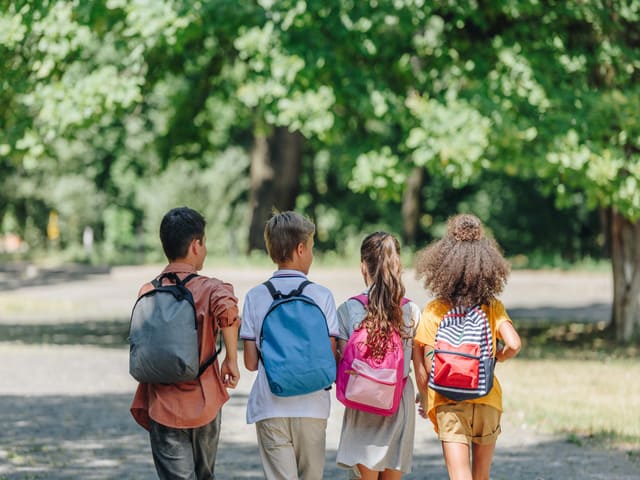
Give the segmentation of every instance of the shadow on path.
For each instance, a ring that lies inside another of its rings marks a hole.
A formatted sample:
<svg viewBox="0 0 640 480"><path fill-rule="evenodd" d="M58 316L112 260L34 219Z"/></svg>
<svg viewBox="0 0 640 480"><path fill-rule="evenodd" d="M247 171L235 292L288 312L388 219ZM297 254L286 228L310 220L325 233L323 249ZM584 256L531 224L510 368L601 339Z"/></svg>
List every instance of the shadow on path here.
<svg viewBox="0 0 640 480"><path fill-rule="evenodd" d="M131 396L127 394L112 394L101 396L44 396L40 397L0 396L0 479L45 479L151 479L155 477L146 433L132 421L128 411ZM562 441L554 441L525 445L506 445L499 439L492 478L509 480L594 479L625 480L638 478L638 472L624 456L592 450ZM226 429L223 413L223 429L216 468L218 480L263 478L258 451L251 435L252 441L238 441L241 437L231 426ZM410 479L443 480L447 478L438 441L422 437L416 439L413 472L403 478ZM335 464L335 449L327 451L325 479L347 478L346 471L337 468ZM247 399L241 395L233 398L228 407L236 410ZM428 428L423 422L418 428Z"/></svg>
<svg viewBox="0 0 640 480"><path fill-rule="evenodd" d="M547 305L542 305L532 308L508 308L509 315L514 321L526 324L533 323L553 324L551 323L569 323L573 322L582 323L593 323L602 322L609 323L611 315L611 304L603 303L593 303L588 305L572 307L563 307Z"/></svg>
<svg viewBox="0 0 640 480"><path fill-rule="evenodd" d="M51 285L73 281L83 280L93 275L104 275L110 273L112 267L106 266L97 266L78 264L69 264L57 267L39 267L32 264L20 263L0 263L0 290L6 291L24 287Z"/></svg>
<svg viewBox="0 0 640 480"><path fill-rule="evenodd" d="M119 321L113 320L99 321L89 320L85 321L35 324L28 323L0 324L0 339L5 342L18 342L24 344L80 345L90 345L102 347L112 347L119 348L128 347L129 319Z"/></svg>

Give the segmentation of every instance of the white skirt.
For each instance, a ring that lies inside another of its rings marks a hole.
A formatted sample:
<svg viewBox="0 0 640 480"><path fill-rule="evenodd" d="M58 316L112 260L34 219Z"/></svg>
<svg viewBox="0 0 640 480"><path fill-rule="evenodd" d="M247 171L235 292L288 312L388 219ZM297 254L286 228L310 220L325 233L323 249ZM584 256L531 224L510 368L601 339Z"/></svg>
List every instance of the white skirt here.
<svg viewBox="0 0 640 480"><path fill-rule="evenodd" d="M360 478L356 465L361 464L374 471L382 471L386 469L399 470L408 474L411 470L415 431L415 421L416 409L414 387L410 376L406 383L398 410L393 416L383 416L364 412L350 408L345 408L339 445L336 459L338 466L351 470L351 478Z"/></svg>

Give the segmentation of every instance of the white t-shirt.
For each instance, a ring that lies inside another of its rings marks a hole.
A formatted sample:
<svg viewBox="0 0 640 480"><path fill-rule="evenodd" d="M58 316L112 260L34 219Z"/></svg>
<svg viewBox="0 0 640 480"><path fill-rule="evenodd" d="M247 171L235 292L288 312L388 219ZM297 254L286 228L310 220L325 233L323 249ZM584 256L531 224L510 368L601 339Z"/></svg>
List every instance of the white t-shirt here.
<svg viewBox="0 0 640 480"><path fill-rule="evenodd" d="M322 390L308 394L289 397L280 397L273 394L270 389L262 362L258 363L258 372L248 398L246 418L248 424L271 418L288 417L304 417L325 419L329 417L331 400L329 391ZM273 300L266 286L261 284L251 289L247 294L244 300L240 338L244 340L251 340L256 341L256 347L260 350L259 339L263 320ZM335 302L332 294L329 289L320 285L313 283L305 287L303 294L313 299L323 312L326 318L330 337L338 337L338 326ZM307 277L300 271L282 269L275 272L270 280L276 289L284 293L288 293L298 287Z"/></svg>

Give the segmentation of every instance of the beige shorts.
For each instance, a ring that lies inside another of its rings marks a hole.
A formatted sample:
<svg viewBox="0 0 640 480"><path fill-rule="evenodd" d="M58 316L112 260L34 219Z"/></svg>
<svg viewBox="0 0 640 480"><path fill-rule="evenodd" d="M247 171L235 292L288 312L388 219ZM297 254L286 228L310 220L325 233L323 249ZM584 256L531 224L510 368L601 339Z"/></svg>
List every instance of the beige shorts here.
<svg viewBox="0 0 640 480"><path fill-rule="evenodd" d="M468 445L472 443L481 444L488 444L495 443L501 431L500 422L501 412L495 408L487 405L464 402L437 406L436 415L439 441L447 442L464 443Z"/></svg>
<svg viewBox="0 0 640 480"><path fill-rule="evenodd" d="M327 420L323 419L300 417L278 417L257 421L256 429L260 454L266 479L296 479L301 477L307 480L322 480L325 461L326 434Z"/></svg>

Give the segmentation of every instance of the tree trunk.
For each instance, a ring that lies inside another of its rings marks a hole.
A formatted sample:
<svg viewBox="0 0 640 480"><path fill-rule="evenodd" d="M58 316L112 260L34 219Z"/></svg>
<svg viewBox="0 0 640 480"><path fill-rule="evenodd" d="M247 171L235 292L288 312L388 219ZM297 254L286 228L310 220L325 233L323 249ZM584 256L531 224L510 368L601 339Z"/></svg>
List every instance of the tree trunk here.
<svg viewBox="0 0 640 480"><path fill-rule="evenodd" d="M612 323L617 343L627 343L640 336L640 220L633 223L614 210L610 212L611 246L611 256L612 260L614 296L613 302Z"/></svg>
<svg viewBox="0 0 640 480"><path fill-rule="evenodd" d="M264 236L264 224L270 217L273 209L280 211L292 210L295 206L295 202L300 189L300 182L302 143L302 135L297 132L291 132L282 126L274 129L268 137L262 133L255 133L254 142L251 155L249 206L250 218L248 251L265 249Z"/></svg>
<svg viewBox="0 0 640 480"><path fill-rule="evenodd" d="M421 208L420 194L424 181L424 168L420 167L414 167L407 180L402 202L403 240L406 245L416 245L417 237Z"/></svg>

